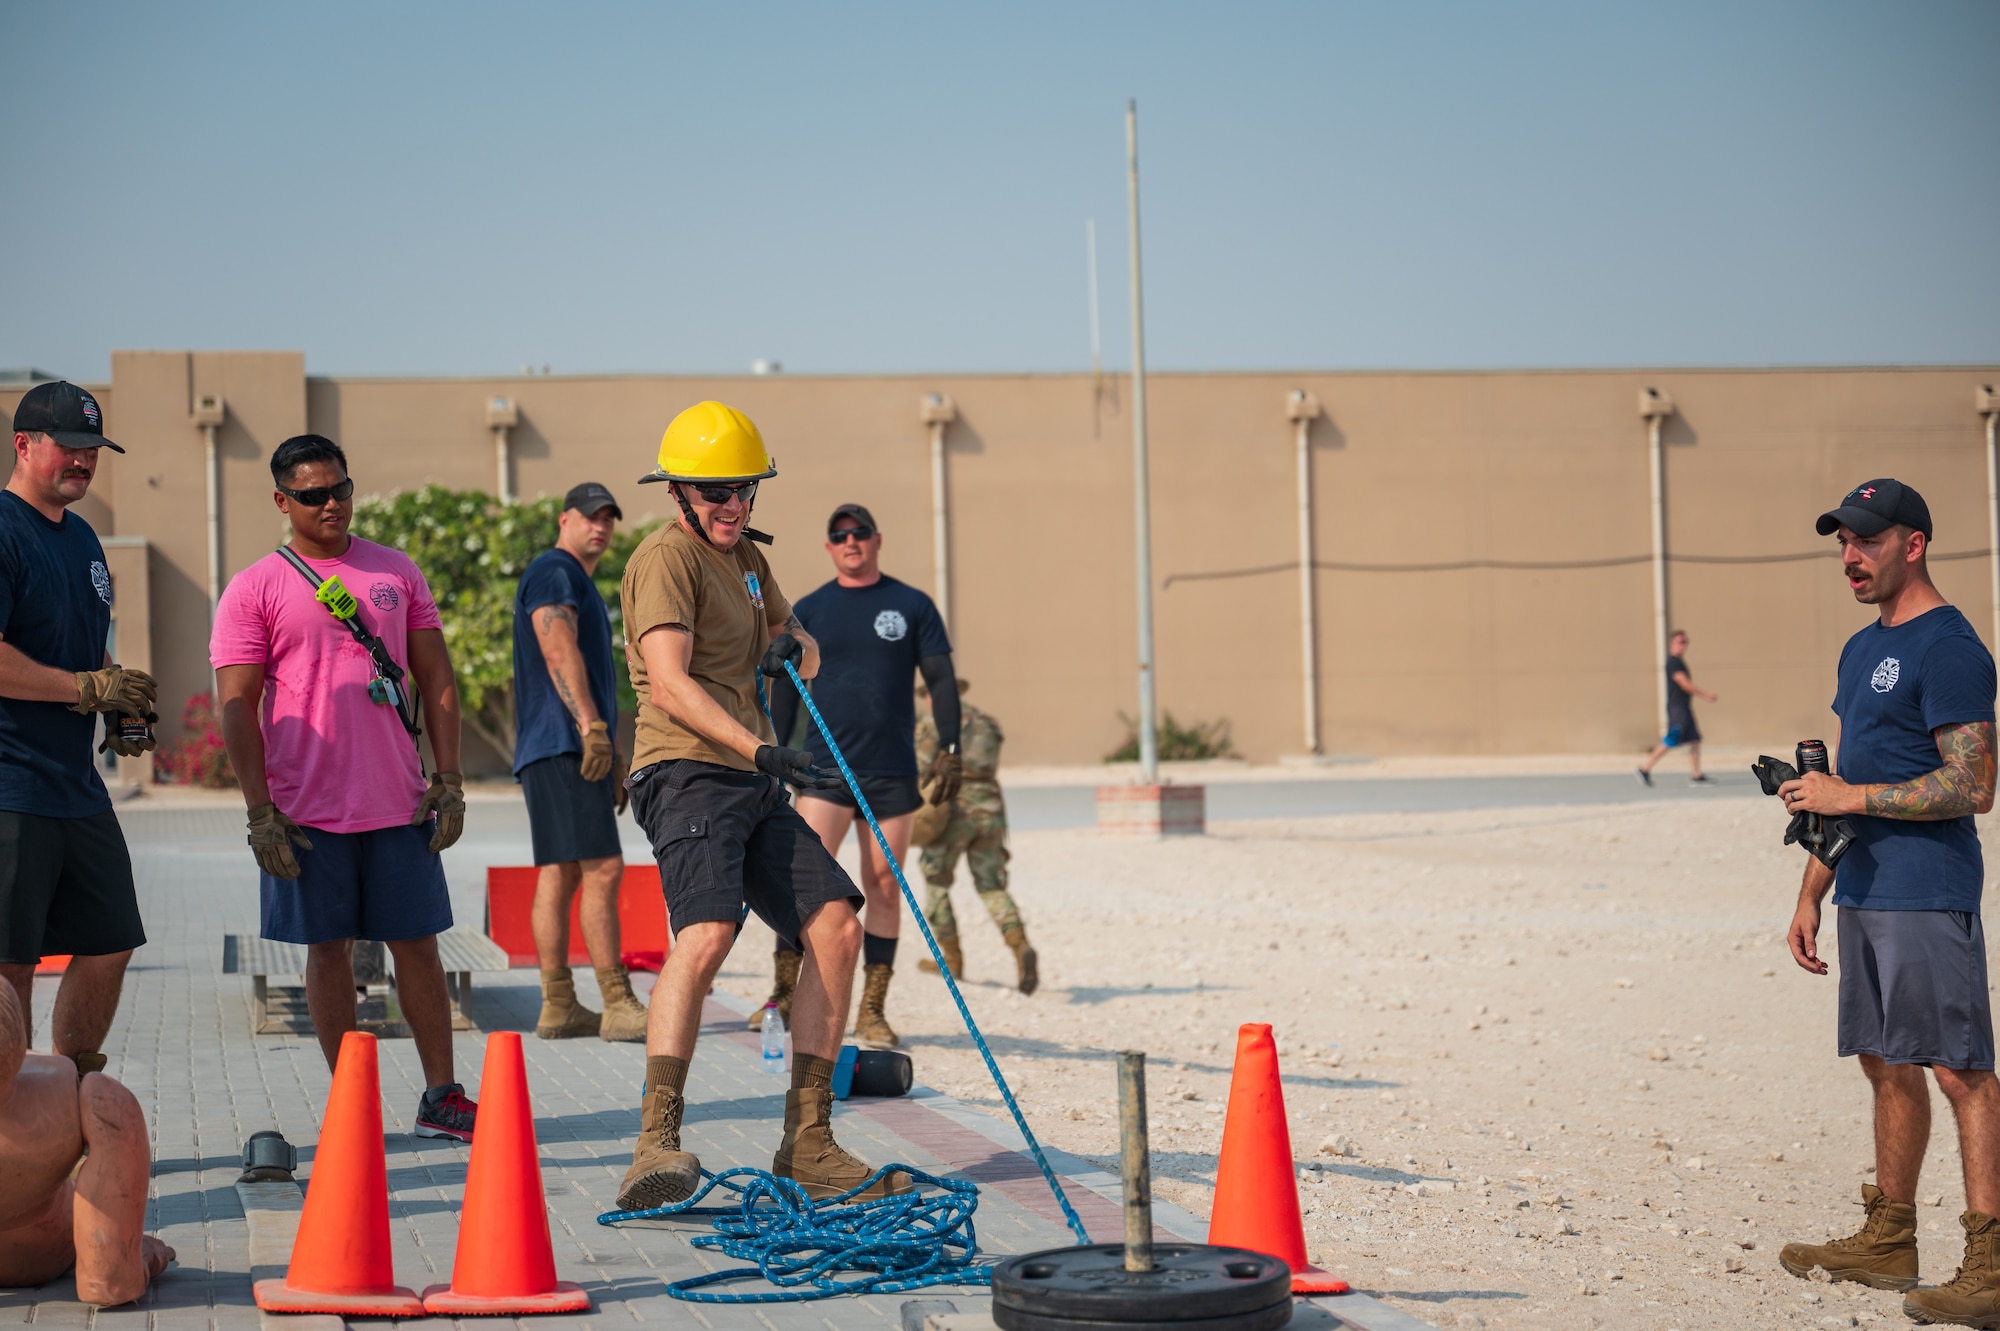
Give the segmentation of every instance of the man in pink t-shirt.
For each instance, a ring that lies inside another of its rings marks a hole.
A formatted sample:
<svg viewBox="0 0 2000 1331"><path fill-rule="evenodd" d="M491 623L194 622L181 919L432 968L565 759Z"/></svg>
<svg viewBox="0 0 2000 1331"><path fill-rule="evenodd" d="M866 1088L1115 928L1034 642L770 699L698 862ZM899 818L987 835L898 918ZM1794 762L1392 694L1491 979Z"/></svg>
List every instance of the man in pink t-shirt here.
<svg viewBox="0 0 2000 1331"><path fill-rule="evenodd" d="M331 439L309 434L286 440L271 456L276 505L291 521L291 542L233 578L218 604L211 644L225 745L249 808L250 843L259 865L263 937L307 945L307 1004L330 1067L355 1021L351 954L355 938L383 941L394 957L398 996L427 1078L414 1129L417 1135L471 1140L477 1108L453 1077L450 1006L435 938L453 924L440 852L459 839L465 810L459 766L460 712L455 680L435 603L421 570L402 552L348 535L353 487L342 450ZM439 771L426 784L416 740L417 701Z"/></svg>

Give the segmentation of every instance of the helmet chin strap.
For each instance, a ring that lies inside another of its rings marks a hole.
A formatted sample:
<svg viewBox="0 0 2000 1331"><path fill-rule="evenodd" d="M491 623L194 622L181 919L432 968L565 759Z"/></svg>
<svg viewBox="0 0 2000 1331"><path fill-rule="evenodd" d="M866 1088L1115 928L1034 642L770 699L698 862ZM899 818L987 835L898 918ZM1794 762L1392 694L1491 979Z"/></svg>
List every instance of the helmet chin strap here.
<svg viewBox="0 0 2000 1331"><path fill-rule="evenodd" d="M676 481L669 484L670 491L674 494L687 527L712 548L718 548L682 491L682 483ZM772 545L775 540L772 536L747 525L747 520L754 507L754 503L746 506L746 524L742 533L744 538L766 545Z"/></svg>

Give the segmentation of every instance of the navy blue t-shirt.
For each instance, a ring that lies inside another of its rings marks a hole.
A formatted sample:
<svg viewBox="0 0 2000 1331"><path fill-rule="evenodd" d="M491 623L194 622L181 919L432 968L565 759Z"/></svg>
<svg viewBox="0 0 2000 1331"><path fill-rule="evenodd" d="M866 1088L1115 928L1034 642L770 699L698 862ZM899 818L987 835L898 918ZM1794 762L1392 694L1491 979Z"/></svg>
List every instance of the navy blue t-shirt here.
<svg viewBox="0 0 2000 1331"><path fill-rule="evenodd" d="M582 745L576 723L557 692L533 626L532 613L542 606L563 605L576 610L577 638L595 708L615 737L617 730L617 696L610 620L605 602L579 561L559 547L539 556L525 569L518 585L513 626L516 724L515 774L533 762L563 753L582 754Z"/></svg>
<svg viewBox="0 0 2000 1331"><path fill-rule="evenodd" d="M916 776L914 686L918 662L925 657L949 653L952 648L934 604L926 594L886 575L870 586L852 589L832 580L794 603L794 613L821 648L821 669L811 684L812 696L853 771L859 776ZM818 765L835 766L818 728L808 725L804 746Z"/></svg>
<svg viewBox="0 0 2000 1331"><path fill-rule="evenodd" d="M77 673L103 668L111 618L112 587L102 548L90 525L74 512L65 512L60 523L52 522L13 492L0 492L0 638L39 664ZM93 761L97 716L77 713L66 703L0 698L0 809L48 817L84 817L110 810L109 796Z"/></svg>
<svg viewBox="0 0 2000 1331"><path fill-rule="evenodd" d="M1833 709L1842 721L1836 772L1845 782L1898 784L1920 778L1943 764L1932 730L1950 724L1995 721L1995 661L1964 616L1955 607L1941 606L1891 629L1874 623L1851 636L1841 655ZM1972 815L1930 822L1850 815L1857 839L1836 865L1835 905L1872 909L1979 911L1983 881L1983 859Z"/></svg>

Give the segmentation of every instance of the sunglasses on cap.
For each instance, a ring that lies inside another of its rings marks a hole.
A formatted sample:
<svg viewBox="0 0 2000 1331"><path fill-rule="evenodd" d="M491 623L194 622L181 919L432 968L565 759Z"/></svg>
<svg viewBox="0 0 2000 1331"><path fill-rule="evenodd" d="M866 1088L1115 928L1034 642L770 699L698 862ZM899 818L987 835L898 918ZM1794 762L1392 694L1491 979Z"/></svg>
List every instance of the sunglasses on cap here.
<svg viewBox="0 0 2000 1331"><path fill-rule="evenodd" d="M755 480L732 484L715 484L695 482L683 482L706 503L719 505L728 503L731 499L739 496L747 503L754 499L759 482Z"/></svg>
<svg viewBox="0 0 2000 1331"><path fill-rule="evenodd" d="M860 525L848 528L833 530L828 533L828 542L835 545L845 545L851 539L858 542L868 540L877 533L872 526Z"/></svg>
<svg viewBox="0 0 2000 1331"><path fill-rule="evenodd" d="M318 487L300 490L295 490L279 484L276 488L296 502L308 508L324 507L330 500L346 501L352 496L354 489L353 478L346 478L330 487Z"/></svg>

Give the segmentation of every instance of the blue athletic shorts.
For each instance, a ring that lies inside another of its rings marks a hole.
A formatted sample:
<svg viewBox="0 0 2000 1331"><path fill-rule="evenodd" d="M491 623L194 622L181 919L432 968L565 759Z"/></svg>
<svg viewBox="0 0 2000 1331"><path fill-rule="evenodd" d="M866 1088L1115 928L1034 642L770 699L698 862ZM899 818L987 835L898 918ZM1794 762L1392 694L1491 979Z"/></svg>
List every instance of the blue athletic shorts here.
<svg viewBox="0 0 2000 1331"><path fill-rule="evenodd" d="M297 880L278 879L260 872L261 932L265 939L302 944L358 939L386 942L428 937L449 931L453 920L441 858L427 849L433 829L429 822L421 826L398 826L357 833L335 833L312 827L301 827L314 847L294 852L303 872Z"/></svg>
<svg viewBox="0 0 2000 1331"><path fill-rule="evenodd" d="M1838 906L1838 1044L1841 1057L1869 1053L1891 1064L1917 1064L1959 1070L1992 1070L1995 1066L1995 1047L1983 927L1979 914L1971 911L1870 909Z"/></svg>

